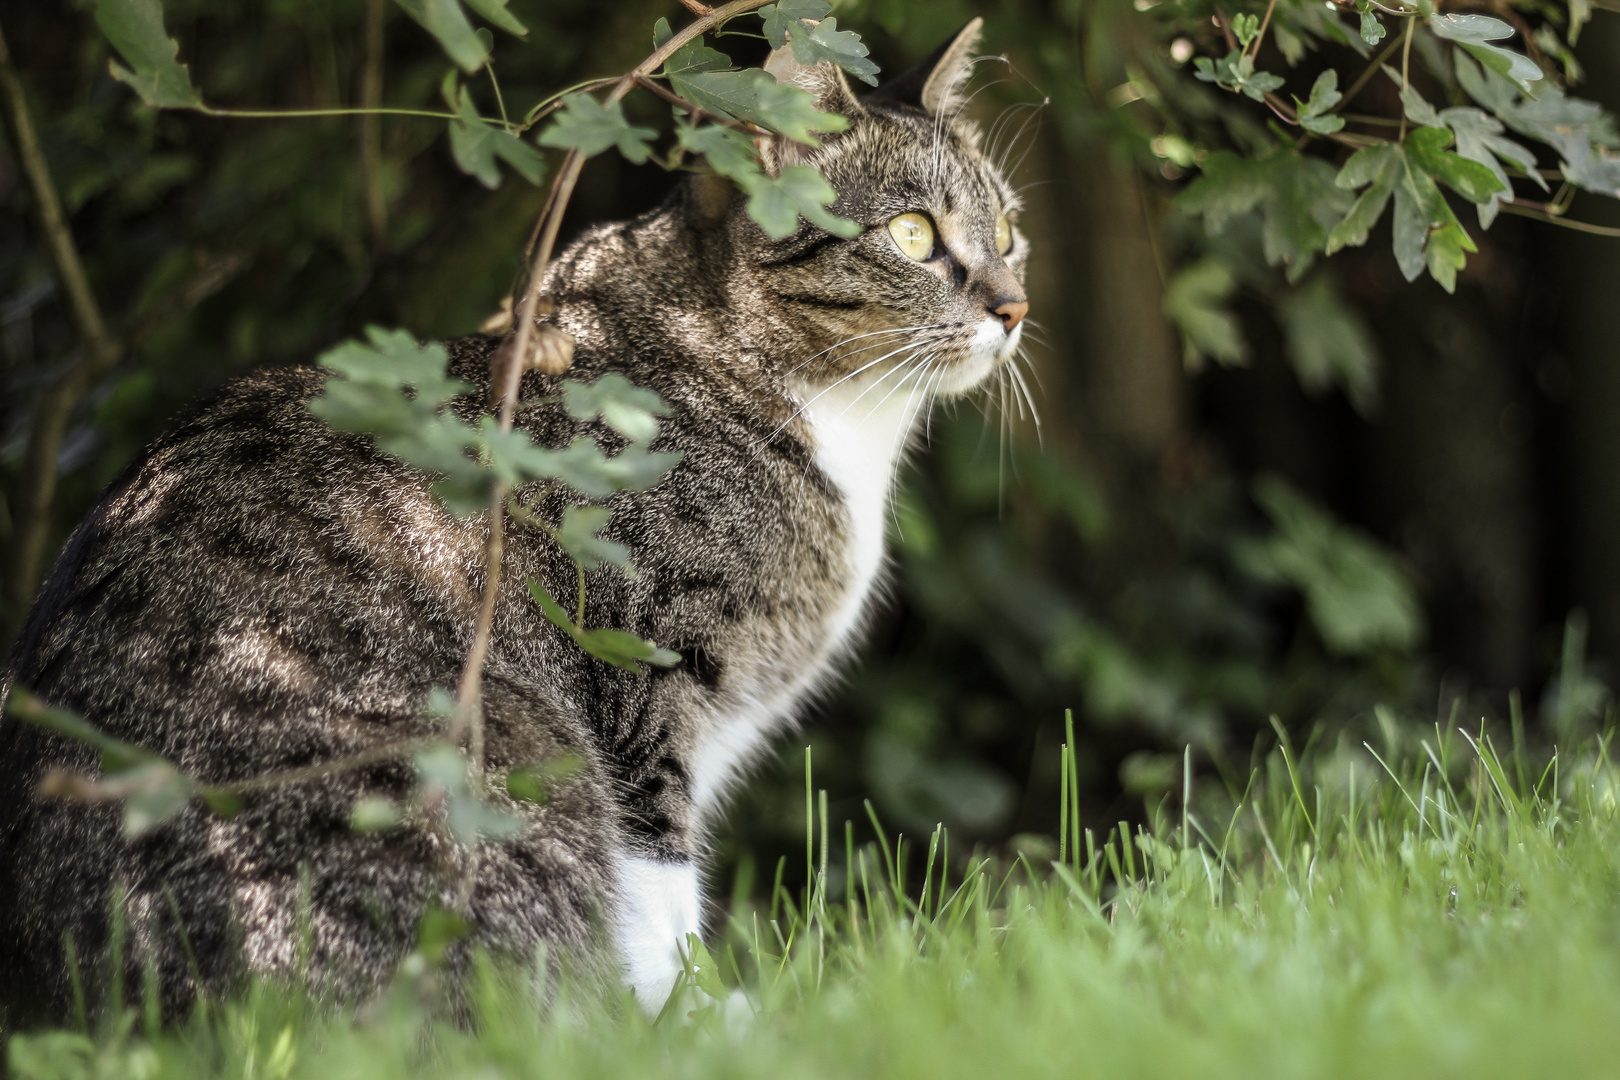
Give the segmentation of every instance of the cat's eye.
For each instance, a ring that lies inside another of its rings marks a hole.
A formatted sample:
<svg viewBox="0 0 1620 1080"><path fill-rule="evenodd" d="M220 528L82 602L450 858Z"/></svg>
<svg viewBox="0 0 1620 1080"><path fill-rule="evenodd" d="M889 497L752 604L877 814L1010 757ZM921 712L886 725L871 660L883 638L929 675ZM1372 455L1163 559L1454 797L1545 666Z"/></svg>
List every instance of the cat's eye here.
<svg viewBox="0 0 1620 1080"><path fill-rule="evenodd" d="M1006 215L1002 215L997 218L995 229L995 241L999 253L1004 256L1008 253L1012 245L1012 228Z"/></svg>
<svg viewBox="0 0 1620 1080"><path fill-rule="evenodd" d="M925 215L913 212L899 215L888 222L888 229L900 251L910 259L921 262L927 259L933 251L935 236L932 224Z"/></svg>

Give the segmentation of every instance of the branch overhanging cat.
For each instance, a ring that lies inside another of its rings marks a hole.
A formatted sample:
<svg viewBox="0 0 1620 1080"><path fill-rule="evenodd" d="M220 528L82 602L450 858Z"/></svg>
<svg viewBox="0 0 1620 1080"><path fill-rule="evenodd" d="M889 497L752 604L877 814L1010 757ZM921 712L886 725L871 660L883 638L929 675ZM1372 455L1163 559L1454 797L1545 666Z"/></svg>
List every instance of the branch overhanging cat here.
<svg viewBox="0 0 1620 1080"><path fill-rule="evenodd" d="M658 487L613 495L605 538L629 547L638 574L590 573L587 617L676 650L681 664L626 671L585 654L523 594L526 577L559 591L573 581L575 564L543 531L512 527L483 684L485 751L491 771L555 759L577 763L540 805L509 802L524 824L517 836L482 843L462 946L529 959L542 947L583 974L625 979L644 1008L656 1012L680 975L679 943L700 930L702 861L729 792L857 645L884 573L884 524L897 467L934 403L1016 375L1027 243L1016 227L1017 196L984 152L959 96L980 31L977 19L916 68L859 99L835 66L803 67L779 49L766 67L851 123L813 148L772 136L758 144L767 171L813 162L839 193L830 211L865 228L847 240L806 222L784 240L767 238L724 178L691 176L654 212L587 232L555 261L544 282L555 309L544 321L574 337L574 378L620 372L669 406L653 449L685 455ZM14 648L5 679L215 783L323 761L431 733L427 694L455 682L480 599L487 516L455 519L430 494L431 479L357 435L332 431L306 409L326 375L307 368L263 372L236 382L149 447L112 485L69 542ZM229 821L192 804L149 835L127 841L113 808L43 798L37 782L50 769L96 770L90 748L9 719L0 723L0 968L13 995L61 1015L73 996L66 940L81 959L107 952L110 896L119 888L130 932L124 974L136 986L150 971L169 1010L251 974L306 973L338 995L360 997L384 985L412 947L424 911L449 901L444 867L468 856L419 820L369 834L348 827L357 801L405 792L414 776L398 761L253 795ZM580 434L615 441L602 423L574 421L556 401L556 378L526 375L516 423L543 446L561 447ZM480 389L453 407L476 415L499 339L476 336L449 342L451 375ZM566 509L563 493L516 492L532 516L555 523Z"/></svg>

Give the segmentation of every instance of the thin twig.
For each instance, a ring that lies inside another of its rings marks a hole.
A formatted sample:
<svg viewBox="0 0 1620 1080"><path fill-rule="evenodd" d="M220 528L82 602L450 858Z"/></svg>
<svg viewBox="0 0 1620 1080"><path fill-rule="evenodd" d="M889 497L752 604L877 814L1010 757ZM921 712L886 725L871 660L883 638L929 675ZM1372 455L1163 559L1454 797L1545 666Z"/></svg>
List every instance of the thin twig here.
<svg viewBox="0 0 1620 1080"><path fill-rule="evenodd" d="M515 310L513 331L491 359L492 389L499 392L498 427L503 433L512 430L523 373L527 364L546 272L566 209L586 158L576 147L566 153L548 196L523 298ZM486 578L482 603L458 686L451 738L458 740L464 732L468 742L469 773L477 793L483 782L483 722L479 691L489 645L500 584L508 487L498 479L491 484L489 534L486 546ZM737 0L709 11L671 36L664 44L613 83L606 99L620 101L642 78L649 77L688 42L733 17L760 7L769 0ZM477 872L478 854L476 845L469 854L457 893L458 907L465 908L470 902Z"/></svg>
<svg viewBox="0 0 1620 1080"><path fill-rule="evenodd" d="M1547 211L1546 204L1516 199L1502 201L1500 207L1507 212L1590 234L1613 238L1620 238L1620 227L1605 226L1572 220Z"/></svg>
<svg viewBox="0 0 1620 1080"><path fill-rule="evenodd" d="M650 76L637 76L637 85L655 94L674 107L688 111L697 120L706 120L718 125L758 135L762 129L746 122L715 114L669 90Z"/></svg>
<svg viewBox="0 0 1620 1080"><path fill-rule="evenodd" d="M1409 21L1403 36L1401 79L1402 92L1409 88L1409 61L1413 31L1416 21ZM1403 141L1406 133L1406 112L1403 106L1401 114L1398 141Z"/></svg>
<svg viewBox="0 0 1620 1080"><path fill-rule="evenodd" d="M125 344L110 332L89 283L33 123L5 37L0 32L0 94L18 158L29 183L39 224L80 337L79 355L64 375L49 387L34 404L17 505L12 509L16 526L8 569L5 598L18 618L32 599L40 568L56 483L59 452L70 414L88 390L117 364Z"/></svg>
<svg viewBox="0 0 1620 1080"><path fill-rule="evenodd" d="M385 0L367 0L364 26L365 54L361 91L361 107L367 110L359 118L361 179L367 219L374 254L380 254L387 248L387 209L381 186L381 140L380 117L376 110L380 108L383 90Z"/></svg>
<svg viewBox="0 0 1620 1080"><path fill-rule="evenodd" d="M265 774L239 781L214 784L197 783L197 791L203 795L247 795L283 786L306 783L400 759L439 744L439 739L423 738L393 743L315 764Z"/></svg>
<svg viewBox="0 0 1620 1080"><path fill-rule="evenodd" d="M1269 0L1265 15L1259 30L1250 47L1249 54L1253 59L1257 59L1259 51L1274 11L1276 0Z"/></svg>
<svg viewBox="0 0 1620 1080"><path fill-rule="evenodd" d="M1380 70L1382 65L1400 44L1400 37L1391 39L1385 47L1368 65L1365 69L1344 93L1340 101L1332 108L1328 110L1329 114L1337 113L1344 109L1349 103L1365 86L1370 79Z"/></svg>

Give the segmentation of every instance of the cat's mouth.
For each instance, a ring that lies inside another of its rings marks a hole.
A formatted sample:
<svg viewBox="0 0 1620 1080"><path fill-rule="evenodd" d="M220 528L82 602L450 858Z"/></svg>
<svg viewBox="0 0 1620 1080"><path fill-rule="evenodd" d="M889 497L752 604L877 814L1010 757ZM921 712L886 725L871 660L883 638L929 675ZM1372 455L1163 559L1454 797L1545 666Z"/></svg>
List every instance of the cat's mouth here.
<svg viewBox="0 0 1620 1080"><path fill-rule="evenodd" d="M960 347L960 353L941 375L936 393L945 396L954 396L967 393L975 389L1016 355L1023 331L1021 323L1008 330L998 318L987 318L971 328L969 337Z"/></svg>

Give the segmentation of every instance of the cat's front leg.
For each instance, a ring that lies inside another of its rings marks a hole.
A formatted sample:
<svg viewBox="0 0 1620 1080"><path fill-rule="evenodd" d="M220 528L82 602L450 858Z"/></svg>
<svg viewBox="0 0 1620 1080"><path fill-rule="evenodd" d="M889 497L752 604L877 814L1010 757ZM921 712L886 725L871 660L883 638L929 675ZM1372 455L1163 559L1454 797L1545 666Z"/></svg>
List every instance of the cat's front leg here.
<svg viewBox="0 0 1620 1080"><path fill-rule="evenodd" d="M696 864L690 861L664 861L654 858L626 855L618 859L619 901L615 930L626 979L641 1007L651 1016L656 1016L665 1004L682 970L681 952L685 947L687 934L699 934L701 909L699 876Z"/></svg>

